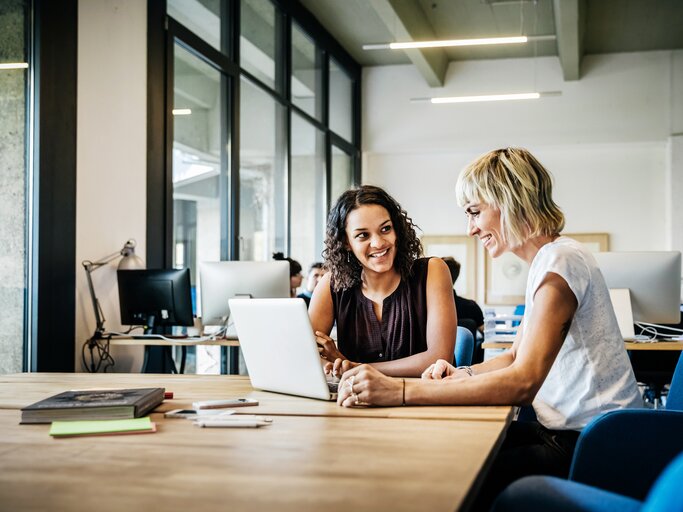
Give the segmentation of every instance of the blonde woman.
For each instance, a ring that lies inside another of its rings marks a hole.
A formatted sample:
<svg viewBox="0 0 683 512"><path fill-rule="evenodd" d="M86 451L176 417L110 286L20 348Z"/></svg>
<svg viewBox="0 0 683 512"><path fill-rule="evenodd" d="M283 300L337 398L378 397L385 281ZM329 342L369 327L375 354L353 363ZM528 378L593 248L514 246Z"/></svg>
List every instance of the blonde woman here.
<svg viewBox="0 0 683 512"><path fill-rule="evenodd" d="M351 369L343 375L338 403L346 407L365 402L374 405L455 404L490 404L533 405L538 421L513 423L481 493L479 505L483 508L507 483L527 474L546 474L566 476L579 432L594 416L614 409L643 406L603 277L592 254L578 242L560 235L564 225L564 215L552 199L552 184L550 174L533 155L524 149L506 148L487 153L466 167L459 176L456 189L458 203L467 213L469 235L477 237L493 259L510 251L530 265L525 300L525 316L512 347L507 353L472 367L455 368L446 360L438 360L426 369L420 381L393 380L365 365Z"/></svg>

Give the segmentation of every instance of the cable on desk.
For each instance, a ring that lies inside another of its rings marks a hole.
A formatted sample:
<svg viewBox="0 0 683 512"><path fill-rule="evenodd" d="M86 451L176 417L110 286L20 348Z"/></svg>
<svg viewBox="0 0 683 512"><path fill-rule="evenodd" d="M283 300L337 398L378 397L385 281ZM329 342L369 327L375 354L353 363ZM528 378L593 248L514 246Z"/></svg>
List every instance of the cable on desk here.
<svg viewBox="0 0 683 512"><path fill-rule="evenodd" d="M647 333L650 337L649 341L653 341L657 338L681 338L683 334L683 330L663 325L644 322L635 322L635 325L641 329L640 334ZM673 332L677 334L669 334L659 331L661 330L665 330Z"/></svg>

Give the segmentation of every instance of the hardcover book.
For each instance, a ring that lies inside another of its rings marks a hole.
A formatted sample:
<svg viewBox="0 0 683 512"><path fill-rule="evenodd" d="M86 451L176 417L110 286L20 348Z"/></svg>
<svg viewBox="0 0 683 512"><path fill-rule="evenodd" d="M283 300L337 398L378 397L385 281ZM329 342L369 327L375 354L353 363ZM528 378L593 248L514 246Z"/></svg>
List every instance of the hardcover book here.
<svg viewBox="0 0 683 512"><path fill-rule="evenodd" d="M164 399L164 388L137 388L133 389L81 390L63 392L23 408L21 423L49 423L60 420L81 420L122 419L137 418L145 415L159 405Z"/></svg>

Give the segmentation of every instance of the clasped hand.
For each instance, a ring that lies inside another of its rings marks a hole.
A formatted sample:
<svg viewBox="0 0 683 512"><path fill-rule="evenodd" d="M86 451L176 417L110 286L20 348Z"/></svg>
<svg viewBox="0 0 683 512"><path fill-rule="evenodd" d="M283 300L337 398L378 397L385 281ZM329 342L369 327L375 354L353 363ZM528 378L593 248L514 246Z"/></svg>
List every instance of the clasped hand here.
<svg viewBox="0 0 683 512"><path fill-rule="evenodd" d="M431 365L421 374L421 378L427 380L436 380L455 379L469 377L469 374L463 369L456 368L445 360L440 359Z"/></svg>

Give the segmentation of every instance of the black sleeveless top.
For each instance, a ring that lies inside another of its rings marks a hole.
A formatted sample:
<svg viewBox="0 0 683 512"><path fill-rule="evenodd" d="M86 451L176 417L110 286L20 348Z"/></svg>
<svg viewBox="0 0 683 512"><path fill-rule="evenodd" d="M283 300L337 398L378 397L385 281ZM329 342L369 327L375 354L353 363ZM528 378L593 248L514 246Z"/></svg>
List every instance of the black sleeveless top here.
<svg viewBox="0 0 683 512"><path fill-rule="evenodd" d="M337 291L332 290L332 297L337 330L338 348L345 357L354 362L367 363L394 360L413 355L427 350L426 335L427 315L426 290L429 258L420 258L413 263L412 274L408 280L402 279L396 290L383 300L381 324L374 313L372 301L363 295L360 284L348 289Z"/></svg>

